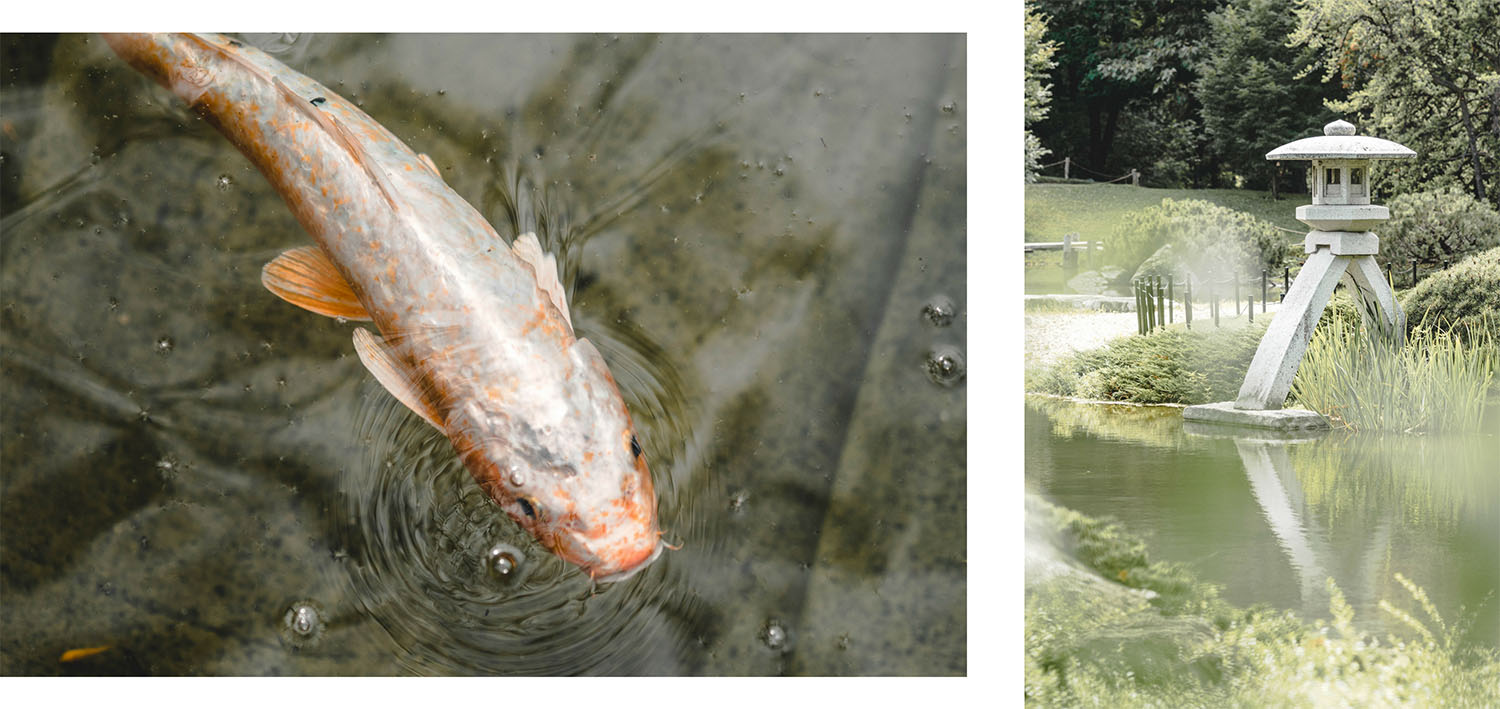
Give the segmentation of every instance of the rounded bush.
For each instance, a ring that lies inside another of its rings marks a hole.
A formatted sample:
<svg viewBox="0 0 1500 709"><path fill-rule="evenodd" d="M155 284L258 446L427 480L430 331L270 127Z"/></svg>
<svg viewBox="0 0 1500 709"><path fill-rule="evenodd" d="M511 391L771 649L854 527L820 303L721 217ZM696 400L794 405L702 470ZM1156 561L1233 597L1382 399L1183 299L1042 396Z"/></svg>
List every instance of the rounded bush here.
<svg viewBox="0 0 1500 709"><path fill-rule="evenodd" d="M1248 214L1203 200L1175 200L1167 198L1159 205L1126 214L1109 243L1108 250L1111 260L1133 274L1145 264L1147 272L1139 275L1191 272L1200 280L1224 280L1236 274L1259 274L1261 269L1278 270L1291 252L1287 239L1271 224Z"/></svg>
<svg viewBox="0 0 1500 709"><path fill-rule="evenodd" d="M1425 326L1441 329L1482 326L1493 329L1500 328L1500 248L1492 248L1468 258L1449 268L1436 272L1424 279L1402 299L1410 328Z"/></svg>
<svg viewBox="0 0 1500 709"><path fill-rule="evenodd" d="M1399 195L1388 202L1391 219L1376 230L1380 238L1380 259L1399 271L1414 259L1420 264L1439 264L1445 261L1454 261L1500 245L1500 212L1462 191L1449 187L1421 192Z"/></svg>

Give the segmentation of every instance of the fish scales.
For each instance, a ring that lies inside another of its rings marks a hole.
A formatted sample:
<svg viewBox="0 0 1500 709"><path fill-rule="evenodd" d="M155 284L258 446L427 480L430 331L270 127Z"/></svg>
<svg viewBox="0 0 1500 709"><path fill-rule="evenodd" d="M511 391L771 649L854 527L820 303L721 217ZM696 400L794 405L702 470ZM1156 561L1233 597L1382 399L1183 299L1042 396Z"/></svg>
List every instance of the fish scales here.
<svg viewBox="0 0 1500 709"><path fill-rule="evenodd" d="M508 246L485 219L443 181L435 166L343 97L258 50L223 35L121 34L104 38L123 59L189 104L253 162L285 201L318 248L289 251L266 268L266 286L290 302L323 314L372 321L382 337L358 330L354 340L361 359L394 396L448 436L475 479L507 514L555 553L600 580L619 580L649 564L662 552L653 485L628 412L604 361L589 341L575 338L553 258L544 254L529 233Z"/></svg>

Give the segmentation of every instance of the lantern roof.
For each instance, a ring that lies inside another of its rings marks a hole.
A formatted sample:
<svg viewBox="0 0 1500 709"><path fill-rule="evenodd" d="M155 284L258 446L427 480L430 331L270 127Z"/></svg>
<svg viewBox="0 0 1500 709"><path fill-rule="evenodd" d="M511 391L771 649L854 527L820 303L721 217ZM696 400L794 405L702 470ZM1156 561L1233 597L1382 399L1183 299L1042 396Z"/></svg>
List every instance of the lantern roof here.
<svg viewBox="0 0 1500 709"><path fill-rule="evenodd" d="M1355 135L1355 127L1346 121L1337 120L1326 125L1323 136L1318 136L1303 138L1281 146L1266 154L1267 160L1380 159L1398 159L1415 157L1415 151L1392 141L1368 136Z"/></svg>

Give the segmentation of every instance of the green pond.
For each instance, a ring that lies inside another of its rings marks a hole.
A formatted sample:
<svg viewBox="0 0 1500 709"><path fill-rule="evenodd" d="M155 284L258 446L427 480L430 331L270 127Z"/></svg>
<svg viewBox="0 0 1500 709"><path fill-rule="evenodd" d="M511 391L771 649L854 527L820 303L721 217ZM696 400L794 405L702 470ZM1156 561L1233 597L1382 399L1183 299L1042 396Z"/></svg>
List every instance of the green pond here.
<svg viewBox="0 0 1500 709"><path fill-rule="evenodd" d="M1412 601L1394 577L1399 573L1424 588L1446 623L1472 615L1465 641L1479 646L1500 646L1500 483L1495 462L1500 446L1495 431L1459 436L1401 436L1333 432L1278 439L1274 433L1183 424L1179 408L1083 404L1028 396L1025 417L1026 479L1029 492L1089 516L1111 516L1145 539L1152 558L1186 564L1201 579L1220 585L1225 599L1242 607L1259 603L1294 611L1308 620L1329 617L1328 578L1333 578L1353 608L1358 629L1383 637L1406 629L1378 607L1381 599L1406 609Z"/></svg>

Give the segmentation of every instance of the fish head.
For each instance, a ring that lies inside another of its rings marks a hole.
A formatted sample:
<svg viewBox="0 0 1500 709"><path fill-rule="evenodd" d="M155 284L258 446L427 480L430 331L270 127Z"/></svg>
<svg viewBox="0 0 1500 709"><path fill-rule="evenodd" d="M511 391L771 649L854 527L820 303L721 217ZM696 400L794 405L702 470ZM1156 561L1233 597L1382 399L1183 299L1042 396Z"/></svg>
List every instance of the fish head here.
<svg viewBox="0 0 1500 709"><path fill-rule="evenodd" d="M478 437L490 441L489 445L459 446L470 451L465 462L492 498L517 523L560 558L580 567L596 581L611 582L628 578L657 559L663 547L657 521L656 496L645 452L613 377L594 346L583 338L567 349L569 365L563 386L550 392L548 411L526 420L513 411L484 417L486 421L499 422L505 429Z"/></svg>

